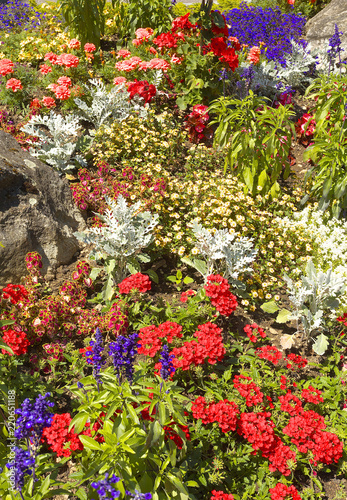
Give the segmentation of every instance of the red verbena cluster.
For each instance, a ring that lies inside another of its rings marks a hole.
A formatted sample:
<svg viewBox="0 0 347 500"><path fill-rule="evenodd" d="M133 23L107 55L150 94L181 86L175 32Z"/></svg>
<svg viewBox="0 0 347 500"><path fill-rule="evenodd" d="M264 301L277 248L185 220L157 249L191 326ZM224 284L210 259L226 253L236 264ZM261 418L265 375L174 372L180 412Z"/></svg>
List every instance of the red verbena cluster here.
<svg viewBox="0 0 347 500"><path fill-rule="evenodd" d="M291 353L287 355L286 360L287 362L286 367L289 369L301 368L305 368L308 362L308 360L300 356L293 353Z"/></svg>
<svg viewBox="0 0 347 500"><path fill-rule="evenodd" d="M89 423L86 424L86 429L79 434L75 433L74 428L69 431L68 429L72 419L69 413L63 414L54 414L52 423L50 427L45 427L42 436L42 442L46 442L50 450L56 452L58 457L70 457L73 451L82 451L84 447L79 438L80 435L85 435L91 437L91 431L89 427ZM93 431L97 432L101 426L101 422L99 421L93 425ZM98 442L104 442L103 436L96 434L93 438Z"/></svg>
<svg viewBox="0 0 347 500"><path fill-rule="evenodd" d="M151 325L147 327L144 327L139 330L139 346L138 353L147 355L151 357L154 357L158 351L162 350L162 339L166 339L167 343L172 343L174 338L182 338L182 328L179 324L172 322L168 321L156 327L155 325Z"/></svg>
<svg viewBox="0 0 347 500"><path fill-rule="evenodd" d="M307 402L315 404L319 404L320 402L324 402L324 399L321 397L322 391L319 390L314 388L310 385L307 389L303 389L301 395L305 402Z"/></svg>
<svg viewBox="0 0 347 500"><path fill-rule="evenodd" d="M255 355L261 359L265 359L269 361L275 365L279 364L278 363L282 358L282 353L274 346L266 345L268 346L264 346L257 348Z"/></svg>
<svg viewBox="0 0 347 500"><path fill-rule="evenodd" d="M274 488L270 488L269 491L271 496L271 500L301 500L302 497L299 495L296 489L293 485L289 486L287 486L282 483L277 483L275 487Z"/></svg>
<svg viewBox="0 0 347 500"><path fill-rule="evenodd" d="M237 307L237 301L235 296L231 293L230 289L230 285L226 279L219 275L211 275L207 277L207 283L204 288L205 288L206 294L211 300L211 304L215 307L219 313L225 316L230 316L234 312Z"/></svg>
<svg viewBox="0 0 347 500"><path fill-rule="evenodd" d="M4 332L2 339L13 351L14 355L18 356L27 352L30 343L28 340L25 332L12 329L9 329ZM5 350L1 349L2 354L6 354L12 357L12 354Z"/></svg>
<svg viewBox="0 0 347 500"><path fill-rule="evenodd" d="M151 84L147 81L146 80L142 81L137 81L136 78L133 82L128 85L127 90L128 91L130 95L130 99L131 99L137 94L142 98L144 99L145 104L149 103L151 100L156 94L156 89L155 85Z"/></svg>
<svg viewBox="0 0 347 500"><path fill-rule="evenodd" d="M221 491L212 490L211 494L212 492L211 500L234 500L234 496L231 494L223 493L225 492Z"/></svg>
<svg viewBox="0 0 347 500"><path fill-rule="evenodd" d="M266 338L266 335L263 329L258 326L258 325L254 323L250 325L246 325L243 330L244 330L248 337L249 337L250 341L254 343L258 341L257 334L257 332L262 339Z"/></svg>
<svg viewBox="0 0 347 500"><path fill-rule="evenodd" d="M27 300L28 296L28 292L24 286L23 285L19 285L9 284L4 287L0 293L0 299L10 300L11 304L14 304L23 303Z"/></svg>
<svg viewBox="0 0 347 500"><path fill-rule="evenodd" d="M128 294L132 291L136 290L142 293L148 292L151 288L151 281L148 276L141 273L136 273L123 280L118 286L120 294Z"/></svg>
<svg viewBox="0 0 347 500"><path fill-rule="evenodd" d="M290 448L283 443L279 437L275 435L274 430L275 424L270 418L271 412L262 412L258 413L241 413L237 429L238 434L243 436L252 446L255 452L259 450L264 458L269 459L269 469L273 472L277 470L287 477L292 472L288 466L288 461L296 462L296 454Z"/></svg>
<svg viewBox="0 0 347 500"><path fill-rule="evenodd" d="M253 382L251 378L246 376L240 375L235 375L233 383L235 388L239 393L242 397L246 399L246 405L248 407L262 403L264 394L260 390L258 386ZM242 383L241 380L247 381Z"/></svg>
<svg viewBox="0 0 347 500"><path fill-rule="evenodd" d="M207 123L209 119L209 115L207 111L209 106L201 105L202 104L193 106L192 112L186 116L185 121L185 128L187 129L190 140L195 143L198 143L206 139L204 132Z"/></svg>
<svg viewBox="0 0 347 500"><path fill-rule="evenodd" d="M176 369L180 368L184 371L189 370L192 364L196 366L204 363L206 359L211 365L223 359L226 352L223 342L222 335L222 330L212 323L209 322L198 326L198 330L194 334L198 341L193 340L186 342L180 347L174 348L170 354L174 354L173 364Z"/></svg>
<svg viewBox="0 0 347 500"><path fill-rule="evenodd" d="M225 433L236 430L238 417L239 413L240 413L236 403L226 400L208 404L203 396L199 396L192 404L192 408L191 410L194 418L202 420L202 423L206 425L210 423L217 422L221 430Z"/></svg>

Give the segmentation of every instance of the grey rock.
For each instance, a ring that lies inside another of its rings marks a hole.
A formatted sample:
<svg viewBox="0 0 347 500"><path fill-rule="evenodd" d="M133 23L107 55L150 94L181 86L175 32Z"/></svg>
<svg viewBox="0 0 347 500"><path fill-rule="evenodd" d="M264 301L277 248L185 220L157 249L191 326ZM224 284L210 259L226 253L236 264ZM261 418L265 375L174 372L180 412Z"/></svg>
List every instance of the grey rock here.
<svg viewBox="0 0 347 500"><path fill-rule="evenodd" d="M25 263L25 255L31 251L36 251L41 254L43 261L43 273L53 270L60 265L69 263L80 248L80 244L73 234L76 231L84 231L86 225L79 209L75 206L67 180L61 177L50 167L23 150L13 137L0 130L0 242L5 246L0 248L0 287L10 282L19 283L22 276L27 274Z"/></svg>
<svg viewBox="0 0 347 500"><path fill-rule="evenodd" d="M306 27L306 38L313 49L320 49L326 40L327 41L331 38L335 31L335 24L337 24L339 31L344 33L340 36L341 40L341 46L345 49L341 54L342 59L347 58L347 0L332 0L325 8L307 22Z"/></svg>

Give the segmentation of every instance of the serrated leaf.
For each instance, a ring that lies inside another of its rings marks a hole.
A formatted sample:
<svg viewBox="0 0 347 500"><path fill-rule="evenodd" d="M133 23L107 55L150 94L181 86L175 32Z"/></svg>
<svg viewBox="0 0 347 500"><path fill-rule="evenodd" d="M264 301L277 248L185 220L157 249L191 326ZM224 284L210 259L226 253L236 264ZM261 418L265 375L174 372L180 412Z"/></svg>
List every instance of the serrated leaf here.
<svg viewBox="0 0 347 500"><path fill-rule="evenodd" d="M275 301L270 301L262 304L260 307L263 311L269 313L273 313L279 310L279 308L276 303Z"/></svg>

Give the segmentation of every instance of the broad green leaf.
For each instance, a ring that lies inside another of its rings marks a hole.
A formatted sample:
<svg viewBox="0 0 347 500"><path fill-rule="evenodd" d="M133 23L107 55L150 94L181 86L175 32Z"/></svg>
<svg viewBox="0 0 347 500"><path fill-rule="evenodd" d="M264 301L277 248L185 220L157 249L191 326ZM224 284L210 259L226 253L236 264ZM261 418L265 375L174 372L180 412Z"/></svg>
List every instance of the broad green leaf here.
<svg viewBox="0 0 347 500"><path fill-rule="evenodd" d="M89 417L89 415L80 413L81 414L78 414L74 417L69 426L69 431L71 430L74 425L74 429L75 433L80 434L85 426L86 423Z"/></svg>
<svg viewBox="0 0 347 500"><path fill-rule="evenodd" d="M263 311L269 313L273 313L279 310L279 308L276 303L275 301L270 301L264 303L260 306Z"/></svg>
<svg viewBox="0 0 347 500"><path fill-rule="evenodd" d="M13 355L14 354L13 350L9 347L7 343L3 342L2 338L1 340L0 338L0 348L1 348Z"/></svg>
<svg viewBox="0 0 347 500"><path fill-rule="evenodd" d="M317 338L315 342L312 347L315 353L319 355L323 355L326 351L328 347L329 343L328 341L328 337L321 333Z"/></svg>
<svg viewBox="0 0 347 500"><path fill-rule="evenodd" d="M289 320L291 316L291 312L289 310L283 309L281 309L276 318L276 322L279 323L285 323Z"/></svg>
<svg viewBox="0 0 347 500"><path fill-rule="evenodd" d="M159 283L159 279L158 274L153 270L151 269L147 271L146 270L144 274L146 274L157 284Z"/></svg>
<svg viewBox="0 0 347 500"><path fill-rule="evenodd" d="M93 439L90 437L82 435L80 435L79 438L84 446L88 449L101 451L102 449L101 445Z"/></svg>

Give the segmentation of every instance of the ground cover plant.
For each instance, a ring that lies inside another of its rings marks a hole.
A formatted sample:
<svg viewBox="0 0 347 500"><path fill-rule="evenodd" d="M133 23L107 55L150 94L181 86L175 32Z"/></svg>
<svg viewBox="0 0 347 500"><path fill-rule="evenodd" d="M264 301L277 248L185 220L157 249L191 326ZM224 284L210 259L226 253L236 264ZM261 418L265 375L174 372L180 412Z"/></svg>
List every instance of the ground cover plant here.
<svg viewBox="0 0 347 500"><path fill-rule="evenodd" d="M72 199L87 221L87 230L74 234L84 245L81 257L67 267L70 275L47 280L40 253L29 247L26 259L27 274L19 283L9 282L0 290L0 416L0 497L5 500L47 498L93 500L111 498L205 500L345 500L347 492L347 306L345 136L346 85L339 27L321 54L313 54L301 38L305 21L291 1L269 6L225 5L224 15L208 0L185 12L174 2L141 2L141 17L133 2L94 3L98 15L83 24L84 4L65 0L61 8L51 5L31 6L9 1L4 8L0 65L0 125L26 149L52 167L71 187ZM25 32L18 33L11 21L18 16ZM306 160L306 177L297 167ZM244 29L252 19L256 32ZM71 7L68 17L59 15Z"/></svg>

